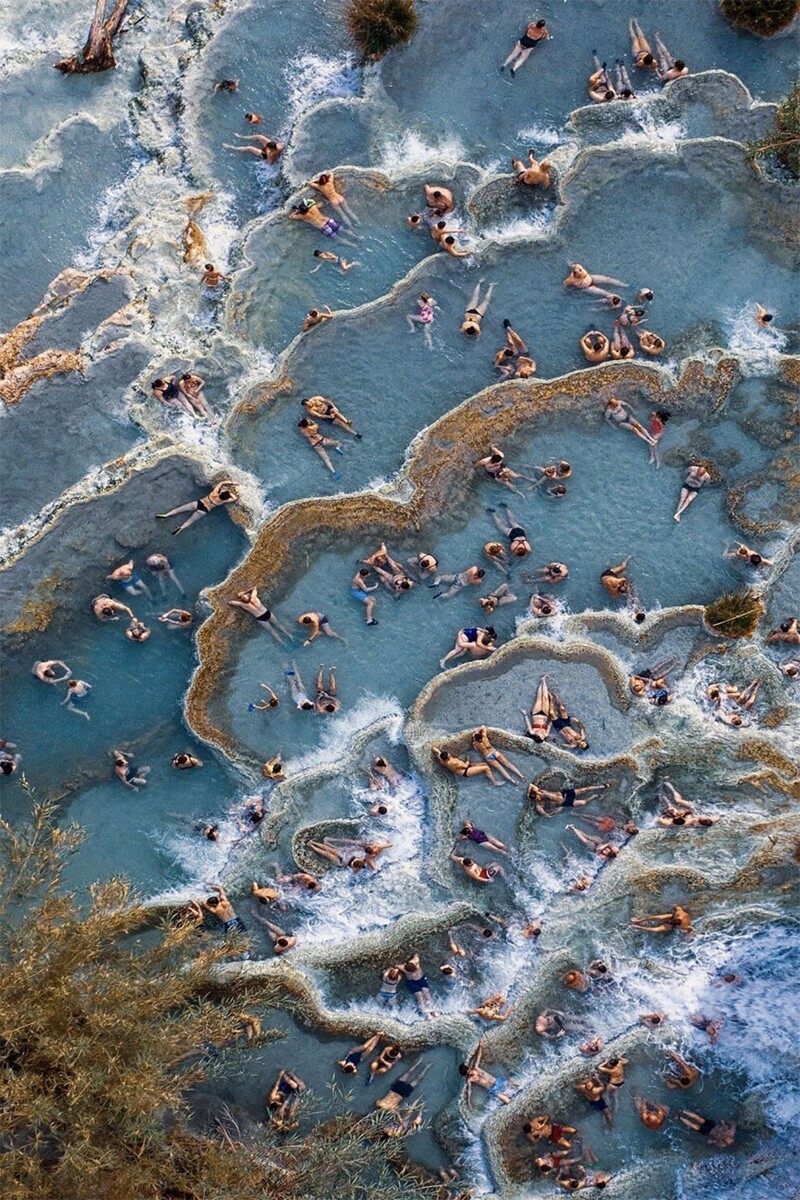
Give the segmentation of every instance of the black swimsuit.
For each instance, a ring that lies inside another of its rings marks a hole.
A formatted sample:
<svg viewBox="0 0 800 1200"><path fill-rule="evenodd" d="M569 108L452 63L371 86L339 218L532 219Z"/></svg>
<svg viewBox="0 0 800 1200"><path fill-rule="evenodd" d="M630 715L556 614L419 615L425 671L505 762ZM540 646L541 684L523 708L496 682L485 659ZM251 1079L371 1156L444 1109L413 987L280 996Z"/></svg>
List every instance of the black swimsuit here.
<svg viewBox="0 0 800 1200"><path fill-rule="evenodd" d="M553 726L558 732L571 724L571 718L567 717L557 717L552 720Z"/></svg>
<svg viewBox="0 0 800 1200"><path fill-rule="evenodd" d="M576 791L572 788L568 788L566 789L561 789L562 802L564 806L569 807L574 806L576 798Z"/></svg>
<svg viewBox="0 0 800 1200"><path fill-rule="evenodd" d="M414 1090L412 1085L406 1081L399 1079L392 1084L390 1090L401 1097L403 1099L410 1097Z"/></svg>
<svg viewBox="0 0 800 1200"><path fill-rule="evenodd" d="M519 39L519 44L526 49L534 49L538 43L537 41L528 37L525 32Z"/></svg>
<svg viewBox="0 0 800 1200"><path fill-rule="evenodd" d="M262 622L267 622L271 620L272 615L271 610L267 609L255 619Z"/></svg>

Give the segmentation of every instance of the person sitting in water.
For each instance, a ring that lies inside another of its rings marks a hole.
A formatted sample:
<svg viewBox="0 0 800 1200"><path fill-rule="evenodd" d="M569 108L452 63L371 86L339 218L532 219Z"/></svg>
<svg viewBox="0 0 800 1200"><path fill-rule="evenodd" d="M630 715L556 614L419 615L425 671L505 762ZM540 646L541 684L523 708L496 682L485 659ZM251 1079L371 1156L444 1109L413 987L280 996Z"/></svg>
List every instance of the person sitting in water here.
<svg viewBox="0 0 800 1200"><path fill-rule="evenodd" d="M685 1090L693 1086L700 1076L699 1069L689 1064L671 1049L666 1049L666 1054L671 1060L667 1065L664 1076L664 1081L667 1087L674 1090L679 1088Z"/></svg>
<svg viewBox="0 0 800 1200"><path fill-rule="evenodd" d="M618 100L631 100L636 98L636 94L633 87L623 59L616 59L616 66L615 88Z"/></svg>
<svg viewBox="0 0 800 1200"><path fill-rule="evenodd" d="M202 760L186 752L180 752L173 756L171 762L171 766L176 769L185 770L195 768L201 768L203 764Z"/></svg>
<svg viewBox="0 0 800 1200"><path fill-rule="evenodd" d="M618 97L612 85L605 62L601 63L596 53L593 53L595 70L588 78L588 93L593 102L597 104L612 102Z"/></svg>
<svg viewBox="0 0 800 1200"><path fill-rule="evenodd" d="M636 353L625 331L621 326L619 321L615 321L610 351L610 355L613 360L624 360L633 358Z"/></svg>
<svg viewBox="0 0 800 1200"><path fill-rule="evenodd" d="M50 684L58 684L66 682L71 677L72 673L66 663L61 660L43 660L34 663L32 672L39 681Z"/></svg>
<svg viewBox="0 0 800 1200"><path fill-rule="evenodd" d="M335 668L331 667L328 669L329 681L326 689L324 681L324 666L320 664L316 686L316 694L314 702L317 713L321 715L333 715L340 710L340 702L336 695L337 688L335 674Z"/></svg>
<svg viewBox="0 0 800 1200"><path fill-rule="evenodd" d="M281 781L286 778L282 761L282 757L280 753L265 762L262 767L262 776L267 779L273 782Z"/></svg>
<svg viewBox="0 0 800 1200"><path fill-rule="evenodd" d="M637 329L636 333L639 343L640 349L652 356L657 356L663 353L665 346L664 340L654 332L650 330L641 330Z"/></svg>
<svg viewBox="0 0 800 1200"><path fill-rule="evenodd" d="M489 656L497 647L496 643L497 635L493 627L489 626L484 629L479 627L472 627L460 629L456 637L455 647L439 661L442 669L449 660L460 657L468 653L481 658Z"/></svg>
<svg viewBox="0 0 800 1200"><path fill-rule="evenodd" d="M397 991L400 981L403 977L402 973L398 967L391 966L383 972L381 988L378 994L378 1000L383 1006L388 1007L395 1005L397 1000Z"/></svg>
<svg viewBox="0 0 800 1200"><path fill-rule="evenodd" d="M261 123L263 119L262 115L252 112L246 112L244 115L244 119L251 125L257 125Z"/></svg>
<svg viewBox="0 0 800 1200"><path fill-rule="evenodd" d="M733 547L727 547L723 552L722 557L740 560L754 568L770 567L774 565L773 560L766 559L759 553L753 550L745 544L740 542L736 542Z"/></svg>
<svg viewBox="0 0 800 1200"><path fill-rule="evenodd" d="M151 384L152 393L159 401L167 406L181 410L191 416L195 415L194 409L176 383L174 374L154 379Z"/></svg>
<svg viewBox="0 0 800 1200"><path fill-rule="evenodd" d="M431 334L431 328L435 317L436 301L426 292L422 292L417 300L418 312L414 314L407 314L406 318L410 333L414 333L417 325L422 327L427 349L434 349Z"/></svg>
<svg viewBox="0 0 800 1200"><path fill-rule="evenodd" d="M501 72L505 70L506 66L510 66L510 74L513 78L517 70L525 63L532 52L540 42L549 38L550 34L544 18L541 18L529 24L500 68Z"/></svg>
<svg viewBox="0 0 800 1200"><path fill-rule="evenodd" d="M375 1108L381 1111L388 1112L395 1112L403 1102L408 1100L431 1068L431 1064L423 1064L418 1061L390 1085L389 1093L375 1102Z"/></svg>
<svg viewBox="0 0 800 1200"><path fill-rule="evenodd" d="M662 83L667 83L689 74L689 68L683 60L674 58L666 48L658 33L655 33L654 38L657 60L657 70Z"/></svg>
<svg viewBox="0 0 800 1200"><path fill-rule="evenodd" d="M792 617L782 621L776 629L772 630L767 638L767 643L772 643L779 642L792 645L796 645L800 644L800 618L796 617Z"/></svg>
<svg viewBox="0 0 800 1200"><path fill-rule="evenodd" d="M370 572L370 568L365 567L358 569L352 580L350 590L351 596L365 605L365 621L367 626L376 626L378 622L374 615L376 600L373 594L378 588L380 584L374 583L371 587L368 583Z"/></svg>
<svg viewBox="0 0 800 1200"><path fill-rule="evenodd" d="M469 857L459 856L453 847L450 853L450 859L459 865L468 878L480 884L488 884L493 882L498 874L502 874L500 864L494 862L484 865L479 864Z"/></svg>
<svg viewBox="0 0 800 1200"><path fill-rule="evenodd" d="M667 677L678 666L678 660L673 657L658 663L652 668L644 668L629 676L629 687L632 694L640 698L646 698L656 705L662 705L672 700L673 696L667 693Z"/></svg>
<svg viewBox="0 0 800 1200"><path fill-rule="evenodd" d="M304 333L328 320L333 319L334 314L327 304L323 309L312 308L308 312L301 326L301 332Z"/></svg>
<svg viewBox="0 0 800 1200"><path fill-rule="evenodd" d="M481 1067L485 1039L481 1038L476 1048L467 1063L459 1064L459 1074L465 1079L465 1100L468 1107L472 1104L472 1089L474 1085L487 1091L489 1095L495 1097L503 1104L511 1104L511 1097L506 1093L516 1086L513 1081L494 1076Z"/></svg>
<svg viewBox="0 0 800 1200"><path fill-rule="evenodd" d="M734 1143L737 1126L735 1121L714 1121L690 1110L678 1110L677 1114L680 1122L687 1128L706 1137L708 1144L717 1148L724 1149L731 1147Z"/></svg>
<svg viewBox="0 0 800 1200"><path fill-rule="evenodd" d="M710 472L704 464L694 464L689 467L683 481L677 509L672 518L676 521L680 521L682 516L688 507L693 503L702 487L711 483L713 478Z"/></svg>
<svg viewBox="0 0 800 1200"><path fill-rule="evenodd" d="M530 148L528 152L529 165L518 159L512 159L512 169L516 172L515 183L531 186L542 186L548 189L551 185L551 176L552 164L548 161L537 162L534 149Z"/></svg>
<svg viewBox="0 0 800 1200"><path fill-rule="evenodd" d="M605 334L596 330L588 330L580 340L580 345L586 359L591 363L599 363L605 361L610 355L610 342Z"/></svg>
<svg viewBox="0 0 800 1200"><path fill-rule="evenodd" d="M536 373L537 365L535 361L530 356L522 355L517 358L517 365L514 377L523 379L532 377Z"/></svg>
<svg viewBox="0 0 800 1200"><path fill-rule="evenodd" d="M642 1097L634 1097L634 1106L643 1125L648 1129L657 1130L662 1128L670 1112L669 1106L654 1102Z"/></svg>
<svg viewBox="0 0 800 1200"><path fill-rule="evenodd" d="M628 595L629 587L629 582L625 574L630 560L628 557L618 565L606 567L600 577L600 581L613 599Z"/></svg>
<svg viewBox="0 0 800 1200"><path fill-rule="evenodd" d="M510 573L508 566L508 555L505 547L499 542L491 540L484 544L482 548L484 554L495 568L508 578Z"/></svg>
<svg viewBox="0 0 800 1200"><path fill-rule="evenodd" d="M461 758L435 746L431 746L431 751L433 755L440 764L455 775L472 778L479 775L487 777L494 786L503 786L503 782L496 780L490 767L487 762L475 762L469 759Z"/></svg>
<svg viewBox="0 0 800 1200"><path fill-rule="evenodd" d="M496 482L500 483L519 496L523 496L522 492L516 487L512 481L518 479L523 479L530 482L529 478L512 470L505 465L505 457L503 453L498 447L490 445L490 454L473 461L473 466L478 467L482 466L487 476Z"/></svg>
<svg viewBox="0 0 800 1200"><path fill-rule="evenodd" d="M90 714L77 706L80 700L87 697L92 688L90 684L82 680L72 678L67 681L67 691L64 699L61 703L62 706L66 705L68 710L89 720L91 719Z"/></svg>
<svg viewBox="0 0 800 1200"><path fill-rule="evenodd" d="M299 431L314 451L318 455L335 479L339 479L339 473L333 466L328 453L329 448L340 455L344 453L340 442L327 437L320 433L318 424L308 418L303 417L298 424Z"/></svg>
<svg viewBox="0 0 800 1200"><path fill-rule="evenodd" d="M683 906L676 904L669 912L661 914L654 914L631 918L630 925L644 932L655 933L669 933L677 930L689 934L693 932L691 915Z"/></svg>
<svg viewBox="0 0 800 1200"><path fill-rule="evenodd" d="M622 429L628 429L651 446L655 445L655 440L640 421L634 415L631 407L627 402L612 396L606 402L604 410L604 418Z"/></svg>
<svg viewBox="0 0 800 1200"><path fill-rule="evenodd" d="M377 1058L370 1063L369 1073L366 1084L371 1084L378 1076L388 1073L402 1058L402 1052L399 1046L390 1044L383 1048ZM388 969L395 974L398 981L402 977L400 972L397 968L393 967Z"/></svg>
<svg viewBox="0 0 800 1200"><path fill-rule="evenodd" d="M347 647L347 640L330 627L331 625L324 612L301 612L296 624L302 625L308 635L302 646L310 646L313 641L317 640L320 634L325 634L326 637L335 637L338 642L343 642Z"/></svg>
<svg viewBox="0 0 800 1200"><path fill-rule="evenodd" d="M524 577L526 582L531 583L547 582L551 584L562 583L566 581L569 575L569 570L565 563L551 562L537 569L533 572L528 574Z"/></svg>
<svg viewBox="0 0 800 1200"><path fill-rule="evenodd" d="M535 592L531 597L529 604L529 610L532 616L541 619L546 619L554 615L557 609L557 602L552 598Z"/></svg>
<svg viewBox="0 0 800 1200"><path fill-rule="evenodd" d="M399 964L399 968L405 977L407 989L413 995L420 1010L428 1019L436 1015L433 1009L433 998L428 981L421 969L419 953L415 953L403 964Z"/></svg>
<svg viewBox="0 0 800 1200"><path fill-rule="evenodd" d="M237 593L237 597L228 601L229 606L239 607L254 617L274 638L281 645L292 638L292 634L269 608L262 603L255 586Z"/></svg>
<svg viewBox="0 0 800 1200"><path fill-rule="evenodd" d="M573 287L589 294L604 297L610 297L614 294L605 289L597 284L611 284L623 288L628 286L615 278L597 274L591 275L580 263L571 263L570 268L570 273L564 281L564 287Z"/></svg>
<svg viewBox="0 0 800 1200"><path fill-rule="evenodd" d="M519 780L525 779L523 773L506 757L504 753L493 746L489 738L487 726L482 725L473 732L472 739L473 749L480 753L486 762L492 766L510 782L514 782L514 776ZM496 846L492 839L488 839L489 843L498 849L505 849L499 842Z"/></svg>
<svg viewBox="0 0 800 1200"><path fill-rule="evenodd" d="M208 912L215 916L222 926L223 933L236 932L245 932L246 928L242 920L236 913L225 891L221 885L212 885L211 890L216 894L201 901L201 907Z"/></svg>
<svg viewBox="0 0 800 1200"><path fill-rule="evenodd" d="M220 271L211 263L206 263L202 274L200 280L201 285L215 289L222 283L230 280L232 276L224 274Z"/></svg>
<svg viewBox="0 0 800 1200"><path fill-rule="evenodd" d="M412 572L420 581L424 581L429 578L436 576L438 568L438 561L433 554L425 552L418 552L414 557L407 560L407 565L411 568Z"/></svg>
<svg viewBox="0 0 800 1200"><path fill-rule="evenodd" d="M390 570L376 564L372 568L380 581L396 600L413 589L416 582L409 576L401 566L392 561Z"/></svg>
<svg viewBox="0 0 800 1200"><path fill-rule="evenodd" d="M344 1059L336 1062L343 1074L356 1075L359 1067L365 1056L370 1055L374 1052L383 1036L383 1030L380 1030L361 1044L355 1047L345 1055Z"/></svg>
<svg viewBox="0 0 800 1200"><path fill-rule="evenodd" d="M151 632L144 623L136 618L133 618L126 629L125 634L126 638L137 643L142 643L149 639Z"/></svg>
<svg viewBox="0 0 800 1200"><path fill-rule="evenodd" d="M216 484L206 496L198 500L177 507L165 513L156 514L157 519L165 519L187 512L191 514L172 534L178 534L206 516L214 508L235 503L240 499L234 483L228 479L223 479Z"/></svg>
<svg viewBox="0 0 800 1200"><path fill-rule="evenodd" d="M426 206L438 214L443 215L453 210L454 206L452 191L441 185L431 185L424 182L423 189L426 200Z"/></svg>
<svg viewBox="0 0 800 1200"><path fill-rule="evenodd" d="M150 767L140 767L132 768L129 759L120 750L116 749L112 751L114 760L114 770L117 777L125 786L137 792L139 787L147 785L147 776L150 772Z"/></svg>
<svg viewBox="0 0 800 1200"><path fill-rule="evenodd" d="M135 570L132 559L113 570L106 578L118 584L128 595L135 596L143 593L152 598L148 587Z"/></svg>
<svg viewBox="0 0 800 1200"><path fill-rule="evenodd" d="M770 328L771 324L774 319L774 314L768 311L761 304L756 304L755 322L761 327L766 329Z"/></svg>
<svg viewBox="0 0 800 1200"><path fill-rule="evenodd" d="M344 415L334 402L325 397L317 395L302 400L302 406L309 415L318 420L327 420L339 428L359 439L363 436L353 428L353 422Z"/></svg>
<svg viewBox="0 0 800 1200"><path fill-rule="evenodd" d="M517 602L517 596L511 592L509 584L504 582L491 591L487 597L480 598L479 603L486 614L489 615L494 612L497 607Z"/></svg>
<svg viewBox="0 0 800 1200"><path fill-rule="evenodd" d="M234 136L248 142L256 143L254 145L240 146L228 144L223 144L223 148L239 152L247 153L265 160L269 165L273 165L277 162L284 150L284 143L273 137L269 137L261 134L249 135L242 135L235 132Z"/></svg>
<svg viewBox="0 0 800 1200"><path fill-rule="evenodd" d="M647 68L658 72L658 65L639 23L636 18L631 18L629 22L629 29L635 66L640 69Z"/></svg>
<svg viewBox="0 0 800 1200"><path fill-rule="evenodd" d="M546 790L532 782L529 786L527 792L527 800L533 804L536 810L541 816L550 817L562 812L566 808L583 807L590 803L595 794L606 790L612 787L610 783L580 787L565 787L558 791Z"/></svg>
<svg viewBox="0 0 800 1200"><path fill-rule="evenodd" d="M509 553L515 557L520 558L529 555L532 551L524 530L511 512L507 504L503 503L500 508L505 511L505 517L500 516L493 508L487 508L496 526L509 540Z"/></svg>
<svg viewBox="0 0 800 1200"><path fill-rule="evenodd" d="M333 172L328 171L318 175L316 179L307 180L307 185L319 192L327 203L341 214L344 223L350 226L357 225L359 221L356 215L348 204L344 195L336 186Z"/></svg>

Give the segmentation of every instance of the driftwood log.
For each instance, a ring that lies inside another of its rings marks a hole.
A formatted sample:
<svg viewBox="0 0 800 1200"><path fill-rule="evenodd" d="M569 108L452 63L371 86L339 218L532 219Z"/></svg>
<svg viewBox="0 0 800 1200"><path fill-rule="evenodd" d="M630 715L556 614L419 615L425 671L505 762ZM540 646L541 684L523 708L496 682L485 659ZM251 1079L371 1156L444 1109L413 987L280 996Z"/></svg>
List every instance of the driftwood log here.
<svg viewBox="0 0 800 1200"><path fill-rule="evenodd" d="M66 74L99 72L116 67L112 44L114 38L118 33L127 11L129 0L115 0L110 14L106 19L106 7L109 0L96 0L94 15L86 43L80 55L73 55L54 64L55 68Z"/></svg>

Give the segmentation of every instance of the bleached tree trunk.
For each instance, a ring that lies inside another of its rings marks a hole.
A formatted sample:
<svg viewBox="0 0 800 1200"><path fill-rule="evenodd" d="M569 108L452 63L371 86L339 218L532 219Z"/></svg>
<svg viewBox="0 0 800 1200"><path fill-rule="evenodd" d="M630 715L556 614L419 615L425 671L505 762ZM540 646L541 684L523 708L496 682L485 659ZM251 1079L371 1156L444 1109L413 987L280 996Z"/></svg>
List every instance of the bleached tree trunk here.
<svg viewBox="0 0 800 1200"><path fill-rule="evenodd" d="M55 68L66 74L100 72L116 66L112 44L119 30L128 8L129 0L116 0L109 16L105 17L107 0L96 0L95 10L87 40L80 56L75 55L57 62Z"/></svg>

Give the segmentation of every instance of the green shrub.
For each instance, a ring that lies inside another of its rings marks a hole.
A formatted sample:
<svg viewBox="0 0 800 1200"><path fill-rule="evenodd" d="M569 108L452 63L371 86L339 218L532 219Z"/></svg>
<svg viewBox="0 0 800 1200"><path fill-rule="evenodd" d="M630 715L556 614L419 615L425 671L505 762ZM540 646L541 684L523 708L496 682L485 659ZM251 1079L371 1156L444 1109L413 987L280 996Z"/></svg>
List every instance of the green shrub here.
<svg viewBox="0 0 800 1200"><path fill-rule="evenodd" d="M752 636L764 614L764 608L758 596L752 590L725 594L705 608L705 620L710 629L720 636L731 638L742 638Z"/></svg>
<svg viewBox="0 0 800 1200"><path fill-rule="evenodd" d="M380 59L392 48L408 41L415 32L417 25L417 15L413 0L349 0L346 11L346 20L350 34L361 52L367 57L373 59Z"/></svg>
<svg viewBox="0 0 800 1200"><path fill-rule="evenodd" d="M724 16L736 26L763 36L771 36L788 26L800 10L800 0L721 0L721 9Z"/></svg>
<svg viewBox="0 0 800 1200"><path fill-rule="evenodd" d="M748 158L754 162L766 157L774 156L782 166L796 176L800 176L800 86L796 82L792 90L776 111L774 132L755 142L748 144Z"/></svg>

